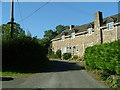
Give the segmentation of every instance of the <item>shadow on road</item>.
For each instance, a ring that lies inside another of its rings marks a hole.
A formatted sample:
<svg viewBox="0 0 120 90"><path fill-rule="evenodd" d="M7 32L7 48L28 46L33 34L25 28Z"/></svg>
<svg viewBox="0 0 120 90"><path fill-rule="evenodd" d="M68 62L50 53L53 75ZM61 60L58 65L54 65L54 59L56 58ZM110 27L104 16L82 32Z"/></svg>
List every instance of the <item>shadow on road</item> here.
<svg viewBox="0 0 120 90"><path fill-rule="evenodd" d="M15 78L9 77L0 77L0 81L10 81L14 79Z"/></svg>
<svg viewBox="0 0 120 90"><path fill-rule="evenodd" d="M52 60L50 61L50 65L51 67L47 70L42 71L45 73L46 72L61 72L65 71L78 70L84 69L84 68L80 66L75 63L71 62L63 61L58 60L60 61Z"/></svg>

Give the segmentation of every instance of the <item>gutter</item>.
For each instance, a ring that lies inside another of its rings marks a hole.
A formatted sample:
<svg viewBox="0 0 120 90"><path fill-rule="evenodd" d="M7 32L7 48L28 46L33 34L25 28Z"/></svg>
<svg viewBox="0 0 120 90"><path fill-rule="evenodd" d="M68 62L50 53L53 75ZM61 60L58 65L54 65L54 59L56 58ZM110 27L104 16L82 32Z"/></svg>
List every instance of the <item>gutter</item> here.
<svg viewBox="0 0 120 90"><path fill-rule="evenodd" d="M104 29L108 27L106 26L101 26L100 29ZM120 25L120 22L116 23L114 23L114 26L119 25Z"/></svg>

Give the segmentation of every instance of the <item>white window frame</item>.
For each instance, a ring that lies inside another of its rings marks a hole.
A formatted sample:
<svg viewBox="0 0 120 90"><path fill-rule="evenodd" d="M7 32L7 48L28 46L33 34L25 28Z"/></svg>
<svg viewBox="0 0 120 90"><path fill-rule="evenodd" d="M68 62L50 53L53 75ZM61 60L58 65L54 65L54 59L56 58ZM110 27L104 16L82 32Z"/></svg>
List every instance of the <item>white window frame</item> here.
<svg viewBox="0 0 120 90"><path fill-rule="evenodd" d="M78 52L80 48L79 46L76 46L76 51Z"/></svg>
<svg viewBox="0 0 120 90"><path fill-rule="evenodd" d="M87 47L92 47L93 45L92 44L88 44Z"/></svg>
<svg viewBox="0 0 120 90"><path fill-rule="evenodd" d="M107 24L107 30L110 31L114 29L114 22L111 22Z"/></svg>
<svg viewBox="0 0 120 90"><path fill-rule="evenodd" d="M74 46L71 47L71 53L73 57L74 54Z"/></svg>
<svg viewBox="0 0 120 90"><path fill-rule="evenodd" d="M65 39L65 35L62 35L61 39L64 40Z"/></svg>
<svg viewBox="0 0 120 90"><path fill-rule="evenodd" d="M88 29L87 32L88 30L88 35L92 35L92 28L88 28Z"/></svg>
<svg viewBox="0 0 120 90"><path fill-rule="evenodd" d="M75 33L71 33L71 37L72 39L75 38Z"/></svg>
<svg viewBox="0 0 120 90"><path fill-rule="evenodd" d="M61 48L62 54L67 52L67 47L63 47Z"/></svg>

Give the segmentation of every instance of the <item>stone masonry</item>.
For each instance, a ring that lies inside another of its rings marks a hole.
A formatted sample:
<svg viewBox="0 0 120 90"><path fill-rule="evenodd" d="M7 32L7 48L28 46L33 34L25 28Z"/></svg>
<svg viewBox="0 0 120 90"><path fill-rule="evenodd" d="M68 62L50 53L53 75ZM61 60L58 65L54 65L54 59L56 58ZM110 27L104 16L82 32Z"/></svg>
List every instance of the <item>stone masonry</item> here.
<svg viewBox="0 0 120 90"><path fill-rule="evenodd" d="M70 30L63 31L60 35L56 36L52 41L52 49L55 53L59 48L62 52L62 54L68 52L69 52L73 55L78 55L79 57L83 57L84 53L86 47L93 46L93 45L105 43L114 41L120 39L120 19L118 18L120 15L120 14L114 15L103 19L102 16L102 12L98 11L100 12L96 12L94 16L94 22L93 22L77 27L70 26Z"/></svg>

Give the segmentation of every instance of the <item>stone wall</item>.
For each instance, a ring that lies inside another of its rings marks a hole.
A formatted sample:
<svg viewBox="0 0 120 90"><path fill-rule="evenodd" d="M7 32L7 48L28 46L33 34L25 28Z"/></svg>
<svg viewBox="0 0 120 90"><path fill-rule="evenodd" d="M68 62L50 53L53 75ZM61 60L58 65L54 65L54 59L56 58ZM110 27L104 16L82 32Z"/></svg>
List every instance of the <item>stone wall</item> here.
<svg viewBox="0 0 120 90"><path fill-rule="evenodd" d="M92 32L92 35L86 34L79 35L74 38L68 37L70 38L66 38L63 40L52 41L53 52L54 50L55 52L59 49L61 50L62 47L66 47L66 52L68 52L73 53L74 51L74 55L78 55L79 57L83 57L85 49L86 48L89 46L92 46L98 44L110 42L120 39L120 24L119 26L115 26L113 30L107 30L107 28L105 29L100 29L101 25L103 21L102 20L102 14L101 12L97 12L96 14L95 12L94 19L94 32Z"/></svg>
<svg viewBox="0 0 120 90"><path fill-rule="evenodd" d="M117 28L117 39L120 39L120 24Z"/></svg>
<svg viewBox="0 0 120 90"><path fill-rule="evenodd" d="M116 36L117 32L116 31L117 27L115 25L114 30L110 30L104 29L103 32L103 43L111 42L117 40L117 34Z"/></svg>

